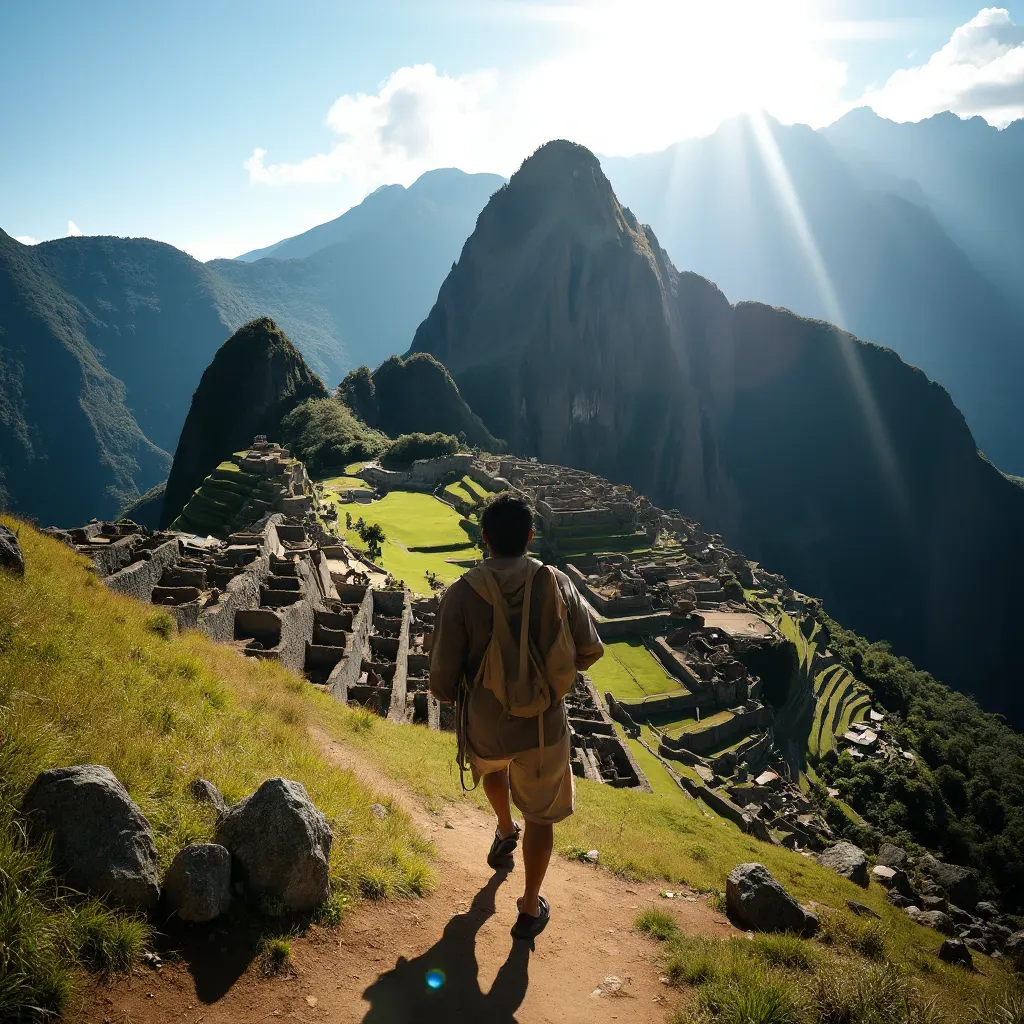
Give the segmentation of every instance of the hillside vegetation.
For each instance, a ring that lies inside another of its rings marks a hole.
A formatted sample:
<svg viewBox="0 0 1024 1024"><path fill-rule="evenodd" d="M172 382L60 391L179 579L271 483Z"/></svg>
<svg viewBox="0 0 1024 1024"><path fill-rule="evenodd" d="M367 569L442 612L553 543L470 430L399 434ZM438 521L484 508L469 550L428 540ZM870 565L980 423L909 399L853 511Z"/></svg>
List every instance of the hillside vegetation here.
<svg viewBox="0 0 1024 1024"><path fill-rule="evenodd" d="M0 1020L43 1020L31 1007L54 1013L68 1006L82 967L104 971L127 970L142 951L149 931L147 924L67 891L50 875L45 849L27 847L16 813L26 789L41 769L92 762L109 766L153 825L162 871L182 846L213 837L214 811L187 796L186 785L198 775L216 783L230 803L250 793L267 778L280 775L302 782L334 831L331 865L333 896L324 914L336 921L348 903L364 895L421 894L431 882L424 844L397 810L381 821L369 810L373 797L348 774L330 766L306 731L327 713L335 729L359 729L362 719L309 687L303 680L270 661L247 659L195 632L178 636L172 619L158 610L112 593L97 580L86 560L59 543L20 526L26 569L24 581L0 571ZM268 936L290 929L294 922L269 919L262 927ZM17 530L19 524L4 517L3 523Z"/></svg>
<svg viewBox="0 0 1024 1024"><path fill-rule="evenodd" d="M445 367L428 353L419 352L404 359L393 355L371 373L365 365L350 372L338 388L339 396L367 423L392 436L410 433L444 433L461 437L466 444L494 452L503 450L504 445L489 432L480 418L469 408Z"/></svg>

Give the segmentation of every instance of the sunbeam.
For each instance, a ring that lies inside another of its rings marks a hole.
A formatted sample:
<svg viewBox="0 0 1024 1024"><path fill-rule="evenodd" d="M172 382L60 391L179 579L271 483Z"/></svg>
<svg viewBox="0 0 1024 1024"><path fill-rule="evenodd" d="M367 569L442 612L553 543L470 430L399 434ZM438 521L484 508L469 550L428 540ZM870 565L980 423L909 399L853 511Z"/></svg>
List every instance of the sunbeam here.
<svg viewBox="0 0 1024 1024"><path fill-rule="evenodd" d="M754 136L770 177L798 239L830 322L838 326L845 322L838 296L782 156L763 111L755 111L749 114ZM845 331L839 330L836 335L840 351L860 406L878 459L891 488L900 512L906 517L910 516L909 503L896 460L895 454L869 383L854 349L854 343Z"/></svg>

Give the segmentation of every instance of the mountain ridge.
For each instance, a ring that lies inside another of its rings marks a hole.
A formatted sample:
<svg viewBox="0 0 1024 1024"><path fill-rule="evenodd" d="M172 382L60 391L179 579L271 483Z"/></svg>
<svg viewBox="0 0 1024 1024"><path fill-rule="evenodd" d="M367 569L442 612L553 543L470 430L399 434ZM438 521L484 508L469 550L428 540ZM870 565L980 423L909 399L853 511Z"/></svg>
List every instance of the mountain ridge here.
<svg viewBox="0 0 1024 1024"><path fill-rule="evenodd" d="M886 348L859 340L833 325L753 302L730 304L721 290L697 274L676 271L652 231L621 206L593 154L571 144L551 143L537 151L487 206L411 348L429 352L446 365L469 404L514 451L627 481L665 507L677 506L734 541L751 557L776 566L803 592L820 595L838 618L867 636L884 636L916 662L958 687L976 692L987 706L1021 716L1020 694L986 681L1013 672L1013 578L1024 566L1020 532L1024 493L978 455L973 436L945 390ZM962 634L993 637L984 645L964 645Z"/></svg>

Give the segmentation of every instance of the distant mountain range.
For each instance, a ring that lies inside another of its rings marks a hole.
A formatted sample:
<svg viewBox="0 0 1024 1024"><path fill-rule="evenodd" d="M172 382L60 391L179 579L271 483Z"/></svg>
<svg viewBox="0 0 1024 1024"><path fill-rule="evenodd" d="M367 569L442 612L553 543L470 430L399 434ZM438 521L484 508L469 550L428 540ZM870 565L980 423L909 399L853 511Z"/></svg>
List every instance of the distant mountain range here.
<svg viewBox="0 0 1024 1024"><path fill-rule="evenodd" d="M540 148L489 202L411 346L443 362L469 405L512 450L633 484L663 507L679 507L809 594L823 597L831 614L869 637L881 637L952 685L975 692L987 707L1024 719L1024 693L1012 682L1019 673L1015 623L1018 583L1024 568L1024 492L979 455L970 431L946 391L886 348L862 342L832 325L751 301L733 305L708 279L676 270L653 233L619 203L597 159L583 147L559 141Z"/></svg>
<svg viewBox="0 0 1024 1024"><path fill-rule="evenodd" d="M783 307L838 324L861 337L890 347L948 389L965 416L981 449L1004 471L1024 474L1024 406L1018 393L1024 374L1024 308L1011 285L1015 276L1024 284L1024 200L1016 180L1024 170L1024 122L1002 132L948 115L918 125L887 122L870 112L856 111L823 132L751 117L728 121L711 137L680 143L661 153L601 161L621 200L655 231L676 265L707 275L730 295Z"/></svg>
<svg viewBox="0 0 1024 1024"><path fill-rule="evenodd" d="M486 203L505 179L447 169L427 173L408 188L385 185L338 219L239 258L200 264L169 246L143 239L66 238L29 248L0 237L0 426L0 499L19 512L63 523L111 513L164 478L198 379L220 345L241 323L271 315L329 388L360 363L372 367L406 348ZM898 125L856 110L825 131L742 120L727 123L713 136L680 144L662 153L602 162L624 202L655 230L675 264L707 274L735 298L754 299L837 322L866 338L889 346L949 390L986 455L1007 472L1024 473L1024 412L1017 396L1024 345L1019 281L1024 280L1024 216L1014 177L1024 133L1019 123L1001 132L945 114L917 125Z"/></svg>
<svg viewBox="0 0 1024 1024"><path fill-rule="evenodd" d="M199 262L168 245L144 239L76 236L27 247L0 231L0 506L59 525L111 516L166 478L194 390L217 349L234 330L256 317L270 314L295 341L312 369L332 387L356 364L375 364L407 346L488 197L505 182L501 177L445 170L428 173L407 189L396 185L377 192L333 222L271 248L289 253L308 252L305 258Z"/></svg>

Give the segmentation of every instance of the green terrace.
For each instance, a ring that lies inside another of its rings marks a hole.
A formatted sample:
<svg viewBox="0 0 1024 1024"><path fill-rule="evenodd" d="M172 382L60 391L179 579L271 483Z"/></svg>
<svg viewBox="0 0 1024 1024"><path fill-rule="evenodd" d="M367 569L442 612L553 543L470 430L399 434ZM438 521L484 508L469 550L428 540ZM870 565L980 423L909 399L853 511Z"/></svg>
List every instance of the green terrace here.
<svg viewBox="0 0 1024 1024"><path fill-rule="evenodd" d="M246 472L235 461L227 460L222 462L194 493L179 516L170 526L174 529L201 534L226 536L233 531L240 512L246 508L246 521L269 509L278 490L278 485L261 476ZM240 459L246 453L237 453L233 458Z"/></svg>
<svg viewBox="0 0 1024 1024"><path fill-rule="evenodd" d="M446 486L442 492L445 498L453 503L456 507L465 512L478 511L492 492L466 474L460 480Z"/></svg>
<svg viewBox="0 0 1024 1024"><path fill-rule="evenodd" d="M731 721L735 716L733 712L728 710L722 710L717 712L699 717L694 716L664 715L655 715L648 720L655 731L674 739L686 734L699 733L718 725Z"/></svg>
<svg viewBox="0 0 1024 1024"><path fill-rule="evenodd" d="M665 694L688 693L680 681L669 674L638 638L630 638L622 640L605 642L605 656L589 669L588 673L600 693L610 692L617 700L642 700L649 697Z"/></svg>

